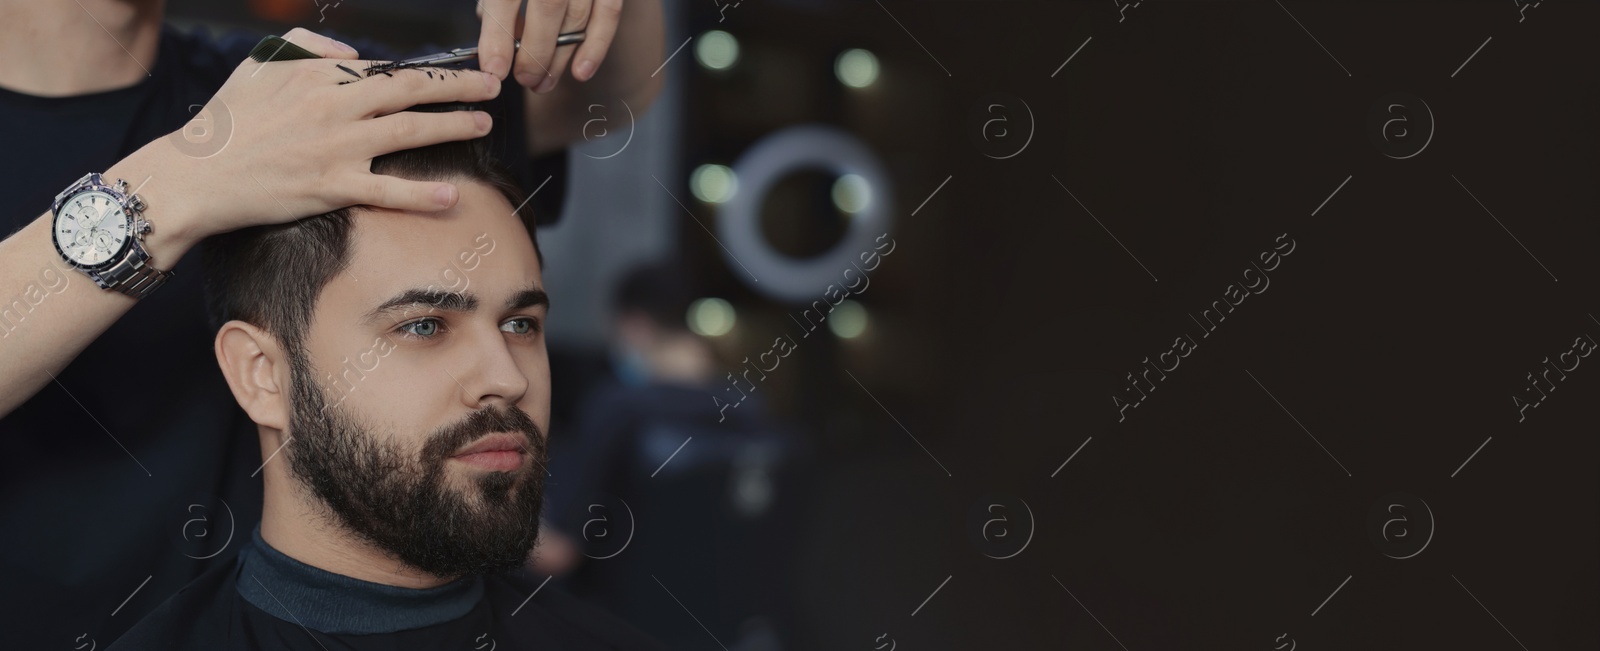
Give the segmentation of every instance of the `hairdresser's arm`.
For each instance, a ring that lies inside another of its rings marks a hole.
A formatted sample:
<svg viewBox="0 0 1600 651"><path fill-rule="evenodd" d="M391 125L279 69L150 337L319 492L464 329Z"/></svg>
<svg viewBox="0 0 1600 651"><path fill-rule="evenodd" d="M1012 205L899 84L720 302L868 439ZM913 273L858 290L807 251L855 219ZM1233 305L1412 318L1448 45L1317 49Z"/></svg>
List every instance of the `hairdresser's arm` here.
<svg viewBox="0 0 1600 651"><path fill-rule="evenodd" d="M663 12L660 0L529 0L522 24L515 17L520 0L484 0L478 7L484 21L480 38L480 68L503 78L510 73L524 88L530 155L537 156L608 133L627 132L629 111L634 118L641 118L664 84L665 71L660 71L665 58ZM586 39L577 46L554 46L556 34L582 28ZM522 40L522 48L513 54L512 27ZM592 127L586 133L584 127L601 118L608 128Z"/></svg>
<svg viewBox="0 0 1600 651"><path fill-rule="evenodd" d="M370 173L370 159L394 151L484 135L491 128L488 114L461 112L434 114L401 112L416 103L488 100L499 93L499 81L473 70L441 81L412 69L340 86L349 77L335 67L340 58L359 70L356 52L308 30L294 29L285 37L325 59L241 64L200 114L231 116L232 127L219 151L200 159L176 146L172 136L153 141L103 172L107 180L124 179L147 203L146 216L155 228L144 240L154 268L169 270L194 245L208 236L249 226L282 223L356 204L415 211L438 211L453 205L460 194L453 184L404 180ZM0 244L0 418L33 396L136 302L133 298L97 287L85 274L66 266L50 242L53 215L47 210Z"/></svg>

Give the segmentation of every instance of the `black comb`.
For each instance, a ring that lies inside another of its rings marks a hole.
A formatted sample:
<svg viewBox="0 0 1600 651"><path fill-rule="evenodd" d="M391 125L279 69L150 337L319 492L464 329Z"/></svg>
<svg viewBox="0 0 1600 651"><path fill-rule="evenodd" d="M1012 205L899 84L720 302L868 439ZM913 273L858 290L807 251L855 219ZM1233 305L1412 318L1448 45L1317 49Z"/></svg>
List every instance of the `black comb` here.
<svg viewBox="0 0 1600 651"><path fill-rule="evenodd" d="M249 53L249 58L258 62L314 59L323 58L318 55L296 45L277 35L269 35L261 40Z"/></svg>

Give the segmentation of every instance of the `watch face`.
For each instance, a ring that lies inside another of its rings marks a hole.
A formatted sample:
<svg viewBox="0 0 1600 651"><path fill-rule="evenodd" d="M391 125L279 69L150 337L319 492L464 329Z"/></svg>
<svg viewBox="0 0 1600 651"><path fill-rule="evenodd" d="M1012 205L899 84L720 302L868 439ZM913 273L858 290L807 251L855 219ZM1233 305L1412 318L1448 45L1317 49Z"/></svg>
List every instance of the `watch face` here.
<svg viewBox="0 0 1600 651"><path fill-rule="evenodd" d="M119 257L128 246L133 224L121 205L108 194L97 190L76 194L62 205L54 224L54 237L58 248L69 259L82 266L101 265Z"/></svg>

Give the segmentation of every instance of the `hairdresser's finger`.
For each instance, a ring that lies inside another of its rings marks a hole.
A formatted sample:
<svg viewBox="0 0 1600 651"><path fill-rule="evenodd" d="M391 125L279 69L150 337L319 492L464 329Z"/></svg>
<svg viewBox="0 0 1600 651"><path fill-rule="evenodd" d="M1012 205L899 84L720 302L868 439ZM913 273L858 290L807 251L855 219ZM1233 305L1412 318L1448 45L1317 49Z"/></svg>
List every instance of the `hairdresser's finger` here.
<svg viewBox="0 0 1600 651"><path fill-rule="evenodd" d="M614 38L620 22L623 0L594 0L593 8L586 29L585 39L578 47L574 55L574 63L572 69L573 79L580 81L587 81L593 77L603 61Z"/></svg>
<svg viewBox="0 0 1600 651"><path fill-rule="evenodd" d="M478 11L482 19L480 34L478 55L479 69L500 79L506 79L510 72L515 51L515 36L514 32L521 0L478 0Z"/></svg>
<svg viewBox="0 0 1600 651"><path fill-rule="evenodd" d="M318 55L323 58L342 59L358 59L358 52L350 46L334 39L316 33L306 29L297 27L283 35L284 40Z"/></svg>
<svg viewBox="0 0 1600 651"><path fill-rule="evenodd" d="M459 189L453 184L446 182L413 181L385 175L373 174L369 172L356 175L341 184L344 195L343 200L349 205L361 205L400 210L431 212L447 209L455 204L459 197Z"/></svg>
<svg viewBox="0 0 1600 651"><path fill-rule="evenodd" d="M522 30L520 50L514 60L513 72L518 84L534 90L548 77L560 73L552 66L556 52L555 40L567 20L569 0L529 0L526 10L526 21Z"/></svg>
<svg viewBox="0 0 1600 651"><path fill-rule="evenodd" d="M488 134L492 126L492 119L488 113L481 111L451 111L438 113L402 111L393 114L362 122L353 137L369 150L365 154L374 157L394 152L447 142L472 139Z"/></svg>
<svg viewBox="0 0 1600 651"><path fill-rule="evenodd" d="M553 60L549 67L549 73L534 90L539 93L548 92L554 88L569 65L576 50L575 46L559 46L555 47ZM566 33L584 30L589 24L592 0L571 0L557 34Z"/></svg>
<svg viewBox="0 0 1600 651"><path fill-rule="evenodd" d="M499 94L503 82L491 75L471 69L456 70L432 68L408 68L369 77L356 84L347 85L346 89L360 87L361 107L363 116L371 117L393 113L421 104L448 102L476 102L491 99Z"/></svg>

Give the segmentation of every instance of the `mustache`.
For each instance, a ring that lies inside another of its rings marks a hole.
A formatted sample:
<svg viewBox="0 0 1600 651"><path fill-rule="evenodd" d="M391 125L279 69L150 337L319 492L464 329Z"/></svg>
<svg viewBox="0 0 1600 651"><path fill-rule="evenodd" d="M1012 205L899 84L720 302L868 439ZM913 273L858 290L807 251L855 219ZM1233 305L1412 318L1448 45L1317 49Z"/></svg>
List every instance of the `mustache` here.
<svg viewBox="0 0 1600 651"><path fill-rule="evenodd" d="M455 423L441 428L430 436L422 451L422 459L429 466L440 464L458 449L491 433L502 432L518 434L525 451L531 455L542 471L546 461L546 452L544 438L539 427L528 414L517 406L501 407L491 405L472 413Z"/></svg>

